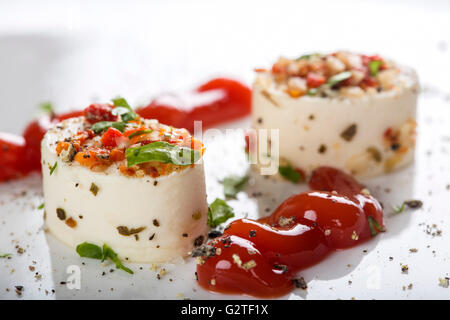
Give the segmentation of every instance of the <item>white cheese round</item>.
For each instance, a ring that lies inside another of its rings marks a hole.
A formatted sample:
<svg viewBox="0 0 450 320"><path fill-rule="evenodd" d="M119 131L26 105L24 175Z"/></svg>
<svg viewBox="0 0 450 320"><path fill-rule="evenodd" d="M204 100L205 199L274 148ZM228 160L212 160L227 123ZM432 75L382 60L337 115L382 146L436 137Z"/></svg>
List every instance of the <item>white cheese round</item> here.
<svg viewBox="0 0 450 320"><path fill-rule="evenodd" d="M279 160L272 156L271 160L303 170L308 175L318 166L332 166L358 176L372 176L384 173L406 165L413 160L415 143L416 110L418 91L418 80L415 72L407 68L401 68L401 72L396 78L394 88L378 92L374 90L367 92L342 88L339 96L330 98L307 96L295 98L274 86L271 75L267 73L258 74L253 86L253 102L252 119L254 129L279 129L279 142L270 140L274 151L279 145ZM267 155L259 151L258 165L261 169L263 163L268 163ZM395 144L386 138L388 130L397 138ZM267 143L267 141L261 141L257 143Z"/></svg>
<svg viewBox="0 0 450 320"><path fill-rule="evenodd" d="M139 177L128 177L123 175L114 167L104 172L95 172L74 162L65 162L55 152L56 143L75 134L82 127L83 117L66 120L48 131L42 142L42 169L46 219L46 226L51 234L73 248L86 241L101 246L106 243L123 259L133 262L168 262L187 255L194 247L194 242L202 243L208 233L206 192L203 165L199 163L180 171L173 172L167 176L153 178L149 176ZM132 229L145 228L134 235L121 235L118 227ZM57 162L56 168L51 175L49 170Z"/></svg>

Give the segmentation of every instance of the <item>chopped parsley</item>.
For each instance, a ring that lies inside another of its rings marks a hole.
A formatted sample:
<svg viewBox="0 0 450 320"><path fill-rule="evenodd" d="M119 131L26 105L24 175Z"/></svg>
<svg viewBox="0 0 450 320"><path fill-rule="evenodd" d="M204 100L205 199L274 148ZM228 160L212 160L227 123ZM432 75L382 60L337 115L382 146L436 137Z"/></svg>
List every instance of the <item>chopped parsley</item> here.
<svg viewBox="0 0 450 320"><path fill-rule="evenodd" d="M101 260L102 262L109 258L115 263L117 269L121 269L126 272L131 274L135 273L130 269L123 265L115 252L108 245L104 244L103 248L91 243L85 242L78 245L76 249L77 253L82 257L84 257Z"/></svg>
<svg viewBox="0 0 450 320"><path fill-rule="evenodd" d="M54 109L52 103L48 102L45 102L40 104L39 109L41 112L46 114L53 115L54 113Z"/></svg>
<svg viewBox="0 0 450 320"><path fill-rule="evenodd" d="M91 183L90 190L90 191L95 197L98 194L99 188L95 183Z"/></svg>
<svg viewBox="0 0 450 320"><path fill-rule="evenodd" d="M313 88L309 89L306 93L306 95L311 96L316 96L319 91L318 88Z"/></svg>
<svg viewBox="0 0 450 320"><path fill-rule="evenodd" d="M371 216L368 216L368 221L369 225L370 233L372 237L377 235L378 233L383 232L384 232L384 230L383 228L376 219Z"/></svg>
<svg viewBox="0 0 450 320"><path fill-rule="evenodd" d="M129 140L130 139L134 137L137 136L144 134L149 134L153 132L154 131L150 129L148 130L140 130L133 133L128 136Z"/></svg>
<svg viewBox="0 0 450 320"><path fill-rule="evenodd" d="M201 155L199 151L184 147L177 146L164 141L158 141L138 147L126 149L126 158L128 163L128 167L142 163L154 161L184 166L193 164L199 160Z"/></svg>
<svg viewBox="0 0 450 320"><path fill-rule="evenodd" d="M283 166L279 166L278 170L281 176L290 181L294 183L297 183L304 180L304 178L301 172L296 170L290 165L287 165Z"/></svg>
<svg viewBox="0 0 450 320"><path fill-rule="evenodd" d="M311 57L315 56L319 57L323 55L319 53L312 53L310 54L306 54L302 55L294 60L298 60L296 61L300 60L307 60L311 59Z"/></svg>
<svg viewBox="0 0 450 320"><path fill-rule="evenodd" d="M395 206L397 205L392 206L395 213L402 213L405 209L405 203L403 202L401 206Z"/></svg>
<svg viewBox="0 0 450 320"><path fill-rule="evenodd" d="M406 207L408 207L412 209L417 209L422 207L423 206L423 202L419 200L405 200L402 204L401 206L393 206L393 209L395 213L400 213L404 211Z"/></svg>
<svg viewBox="0 0 450 320"><path fill-rule="evenodd" d="M102 259L103 254L102 249L102 248L94 244L86 242L80 244L76 247L76 251L80 256L81 257L85 257L95 259Z"/></svg>
<svg viewBox="0 0 450 320"><path fill-rule="evenodd" d="M349 78L353 75L352 74L350 71L347 71L336 74L328 79L327 84L331 87L332 87Z"/></svg>
<svg viewBox="0 0 450 320"><path fill-rule="evenodd" d="M37 209L41 210L42 209L45 207L45 203L41 203L43 204L39 205Z"/></svg>
<svg viewBox="0 0 450 320"><path fill-rule="evenodd" d="M223 184L225 196L228 198L235 198L238 192L242 190L245 186L248 181L249 177L247 176L242 177L234 176L229 176L223 180Z"/></svg>
<svg viewBox="0 0 450 320"><path fill-rule="evenodd" d="M122 132L124 131L125 127L125 123L123 122L117 122L105 121L101 121L96 123L90 128L97 134L106 130L111 127L112 127Z"/></svg>
<svg viewBox="0 0 450 320"><path fill-rule="evenodd" d="M373 60L369 62L368 65L370 72L371 76L375 77L378 73L381 66L382 62L378 60Z"/></svg>
<svg viewBox="0 0 450 320"><path fill-rule="evenodd" d="M7 253L3 254L0 254L0 258L7 258L11 256L11 254Z"/></svg>
<svg viewBox="0 0 450 320"><path fill-rule="evenodd" d="M233 208L228 205L225 200L223 200L219 198L216 199L216 200L209 205L208 216L208 223L210 227L215 227L231 218L235 217L234 213Z"/></svg>
<svg viewBox="0 0 450 320"><path fill-rule="evenodd" d="M57 168L57 164L58 164L56 160L54 164L50 169L50 175L52 175L56 169Z"/></svg>

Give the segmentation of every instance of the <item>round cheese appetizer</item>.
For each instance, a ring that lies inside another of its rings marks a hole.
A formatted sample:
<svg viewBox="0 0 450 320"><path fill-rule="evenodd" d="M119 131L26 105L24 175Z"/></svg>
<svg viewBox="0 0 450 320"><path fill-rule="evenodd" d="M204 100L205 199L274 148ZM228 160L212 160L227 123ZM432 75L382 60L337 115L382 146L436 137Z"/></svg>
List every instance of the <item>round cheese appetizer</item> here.
<svg viewBox="0 0 450 320"><path fill-rule="evenodd" d="M377 56L369 56L347 52L338 52L326 55L316 54L305 55L295 59L280 58L270 70L259 69L254 83L253 98L253 128L258 129L279 129L279 174L295 182L301 180L302 175L309 175L318 166L332 166L352 174L362 176L372 176L392 171L411 162L414 156L416 121L416 108L418 92L418 82L416 74L412 69L401 66ZM266 163L271 154L259 154L259 163ZM268 140L258 142L273 144L277 142Z"/></svg>
<svg viewBox="0 0 450 320"><path fill-rule="evenodd" d="M84 116L69 119L57 124L46 133L42 142L42 167L46 223L48 230L57 238L74 248L85 242L101 245L106 244L118 254L119 258L134 262L169 262L186 255L206 239L208 210L203 166L200 162L204 150L201 142L195 139L184 129L178 129L161 124L156 120L145 120L140 118L129 108L122 107L115 105L95 104L86 109Z"/></svg>

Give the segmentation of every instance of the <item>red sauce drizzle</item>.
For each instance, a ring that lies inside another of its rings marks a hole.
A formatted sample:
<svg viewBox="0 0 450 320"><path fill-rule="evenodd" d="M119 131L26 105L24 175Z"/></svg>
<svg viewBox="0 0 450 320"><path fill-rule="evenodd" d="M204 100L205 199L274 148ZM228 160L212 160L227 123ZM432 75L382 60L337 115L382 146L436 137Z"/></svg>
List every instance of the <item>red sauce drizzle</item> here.
<svg viewBox="0 0 450 320"><path fill-rule="evenodd" d="M233 294L243 294L266 298L285 295L293 289L295 276L297 272L319 262L334 250L349 248L369 239L383 228L383 211L378 201L366 192L363 187L352 177L336 169L328 167L321 167L314 172L308 185L315 191L307 192L292 196L283 202L270 216L257 220L241 219L232 222L221 237L212 240L207 244L215 249L215 254L202 256L197 266L197 274L199 285L210 291ZM369 225L369 219L375 219L379 228Z"/></svg>

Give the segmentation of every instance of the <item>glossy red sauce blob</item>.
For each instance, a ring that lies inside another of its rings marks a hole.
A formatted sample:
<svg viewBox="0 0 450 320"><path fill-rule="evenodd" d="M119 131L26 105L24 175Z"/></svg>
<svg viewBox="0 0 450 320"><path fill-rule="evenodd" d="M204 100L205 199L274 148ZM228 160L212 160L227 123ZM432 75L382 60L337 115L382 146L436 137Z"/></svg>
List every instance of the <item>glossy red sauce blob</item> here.
<svg viewBox="0 0 450 320"><path fill-rule="evenodd" d="M354 178L336 169L328 167L322 167L314 171L309 183L311 187L316 190L292 196L286 200L269 216L256 221L245 219L233 221L226 229L221 239L210 241L206 246L208 254L201 251L202 256L197 265L197 275L200 286L211 291L226 293L238 293L261 297L270 297L281 296L289 292L295 282L295 272L319 262L332 251L347 248L362 242L382 231L383 223L383 214L381 206ZM369 225L369 217L375 219L381 229L373 230ZM244 242L246 248L251 248L252 254L242 248ZM229 240L224 248L223 237ZM242 264L249 261L252 263Z"/></svg>
<svg viewBox="0 0 450 320"><path fill-rule="evenodd" d="M251 110L251 90L243 84L235 80L224 78L216 78L200 86L193 91L184 95L176 95L168 94L157 97L148 105L137 109L136 112L144 118L157 119L161 122L172 126L185 128L192 132L194 128L194 121L202 121L202 128L206 129L222 123L240 118L249 115Z"/></svg>
<svg viewBox="0 0 450 320"><path fill-rule="evenodd" d="M335 249L341 249L353 246L357 243L355 240L361 233L364 229L366 224L366 217L360 205L341 195L324 192L315 191L295 195L289 198L282 203L269 218L269 224L279 226L280 218L289 218L293 217L295 222L320 229L322 234L326 234L327 243L330 248Z"/></svg>
<svg viewBox="0 0 450 320"><path fill-rule="evenodd" d="M197 268L197 277L200 285L209 291L231 294L238 294L245 293L249 295L268 298L283 295L291 291L293 286L286 274L281 271L274 269L272 264L262 255L252 242L236 236L225 235L214 240L215 256L208 259Z"/></svg>
<svg viewBox="0 0 450 320"><path fill-rule="evenodd" d="M301 270L322 260L330 251L326 243L327 242L323 233L320 229L302 224L293 222L283 227L278 226L276 228L260 222L247 219L240 219L231 223L224 233L225 234L237 236L250 241L258 248L263 256L272 264L284 265L292 267L297 270Z"/></svg>

